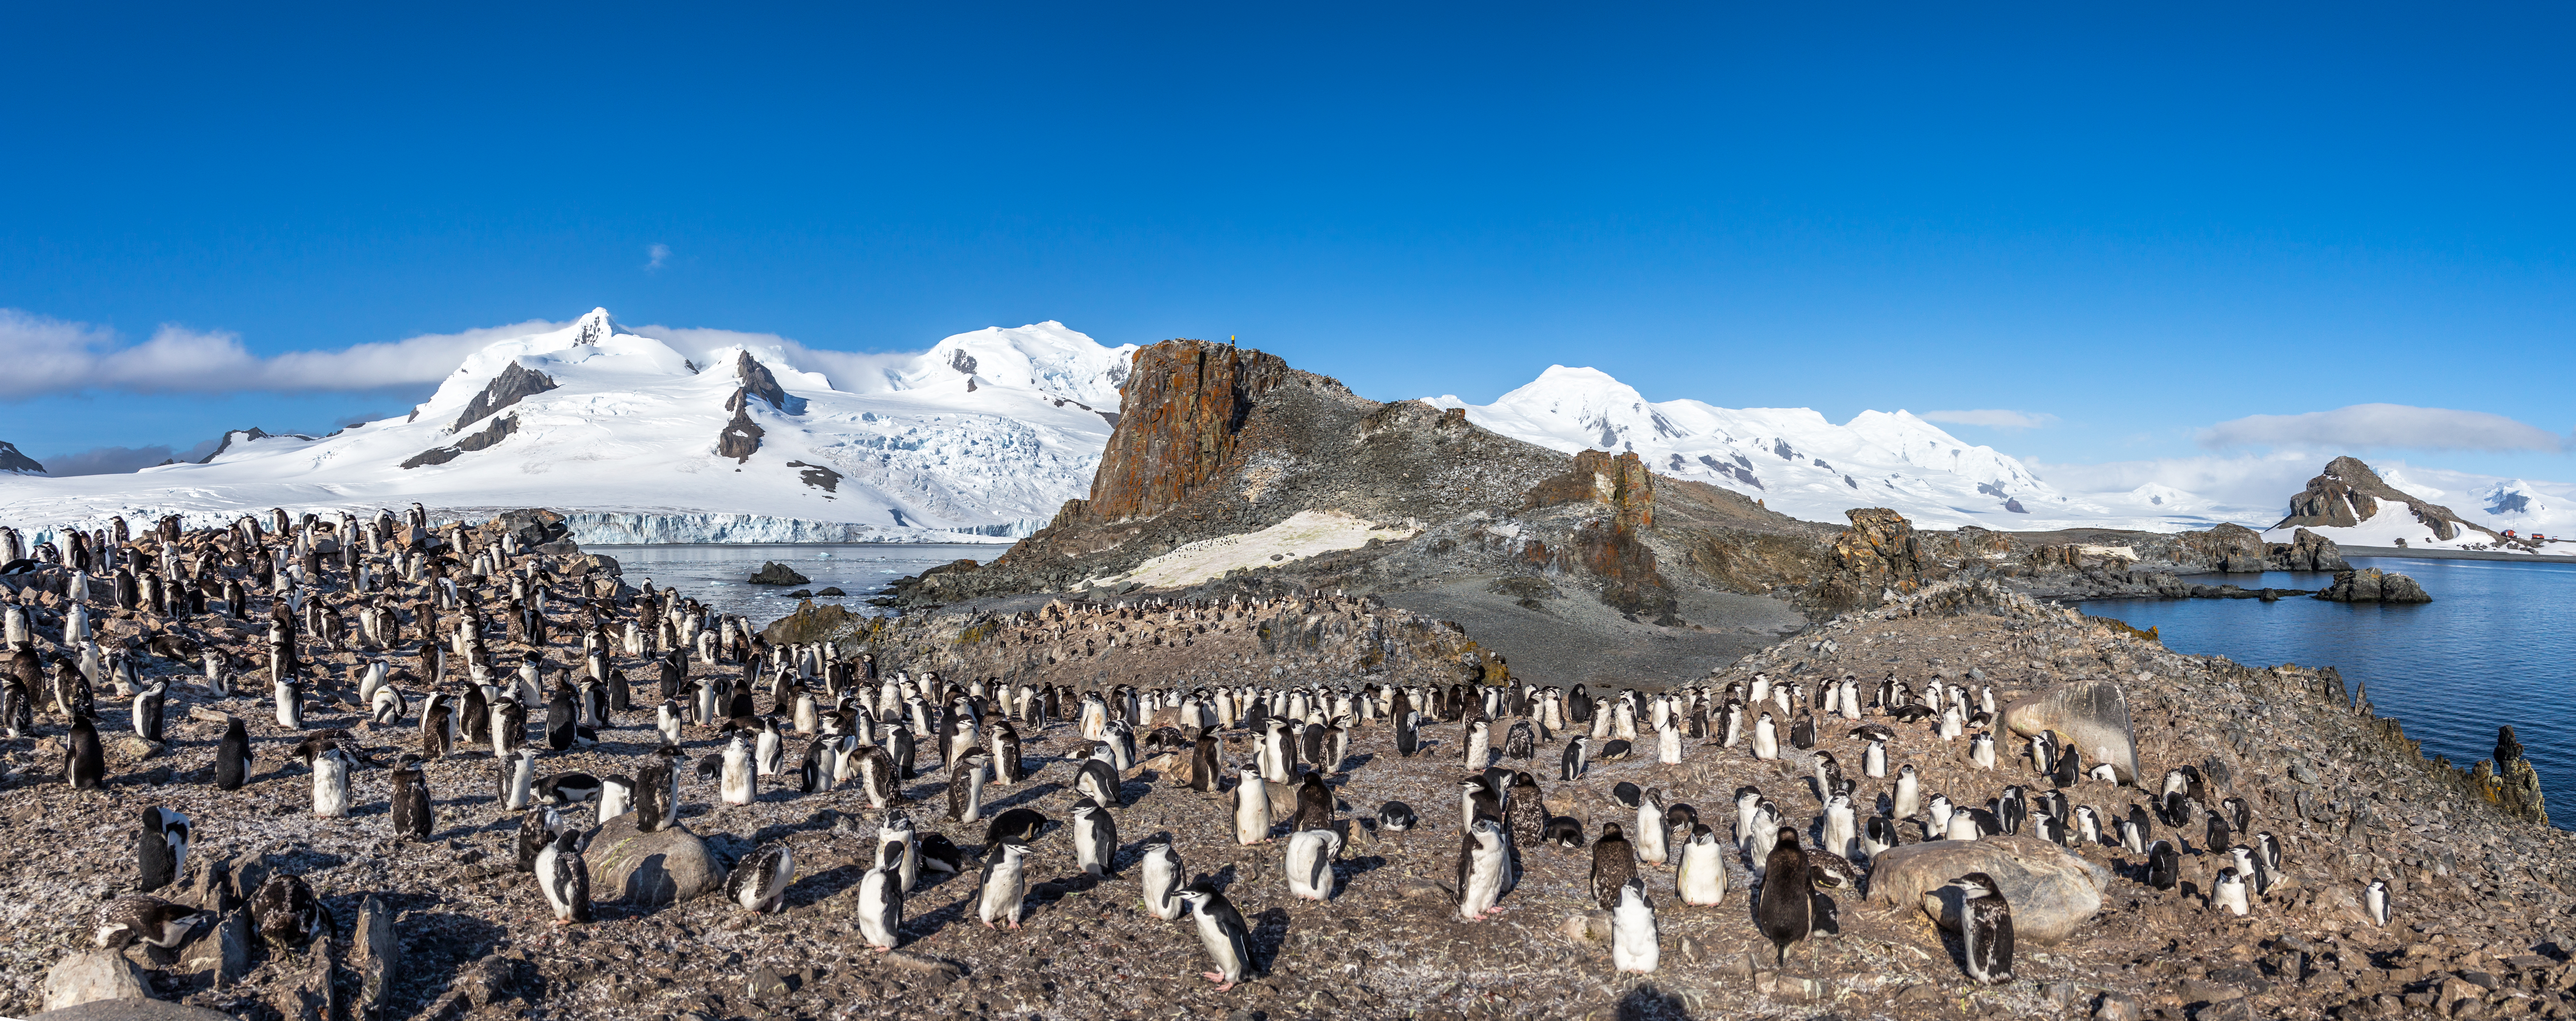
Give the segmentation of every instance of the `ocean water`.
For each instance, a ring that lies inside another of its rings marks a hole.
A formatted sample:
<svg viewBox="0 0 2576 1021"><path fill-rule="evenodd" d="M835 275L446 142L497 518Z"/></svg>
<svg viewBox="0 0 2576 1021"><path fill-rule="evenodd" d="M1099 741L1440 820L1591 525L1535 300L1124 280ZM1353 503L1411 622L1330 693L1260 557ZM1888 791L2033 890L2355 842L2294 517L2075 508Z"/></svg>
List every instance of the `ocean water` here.
<svg viewBox="0 0 2576 1021"><path fill-rule="evenodd" d="M841 544L745 545L711 544L636 545L585 544L582 549L617 559L628 582L638 584L649 577L659 587L679 586L683 594L729 614L738 614L761 626L793 611L800 600L787 597L788 592L839 587L849 594L845 598L816 600L822 603L838 603L856 611L879 612L865 604L894 580L961 559L988 562L1010 548L1003 544ZM810 584L780 587L748 585L747 579L774 560L811 579Z"/></svg>
<svg viewBox="0 0 2576 1021"><path fill-rule="evenodd" d="M2256 600L2094 600L2083 603L2084 612L2158 630L2164 645L2178 652L2225 656L2249 665L2334 666L2350 687L2363 683L2378 714L2398 718L2429 755L2444 755L2462 767L2492 756L2498 726L2512 725L2539 775L2553 824L2576 829L2576 565L2375 557L2352 559L2355 565L2413 576L2436 601L2416 606L2351 605L2295 597L2268 604ZM2255 579L2241 574L2192 580L2248 587L2323 588L2331 574L2275 571Z"/></svg>

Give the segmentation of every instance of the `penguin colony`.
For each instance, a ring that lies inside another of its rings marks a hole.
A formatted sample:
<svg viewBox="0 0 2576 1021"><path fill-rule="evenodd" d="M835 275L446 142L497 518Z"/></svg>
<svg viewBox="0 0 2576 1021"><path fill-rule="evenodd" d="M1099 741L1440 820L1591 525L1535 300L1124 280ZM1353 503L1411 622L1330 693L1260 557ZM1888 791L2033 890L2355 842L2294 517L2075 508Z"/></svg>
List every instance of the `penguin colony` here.
<svg viewBox="0 0 2576 1021"><path fill-rule="evenodd" d="M2122 879L2173 898L2190 882L2207 914L2259 915L2279 889L2303 890L2293 836L2187 764L2130 784L2048 734L2019 739L1996 728L1994 686L1942 676L1831 677L1751 663L1669 691L1350 681L1080 687L967 680L879 667L879 646L771 646L742 621L709 614L672 591L560 575L552 558L456 528L434 545L387 514L372 522L276 516L201 534L72 540L80 569L21 568L43 584L88 590L86 602L36 586L10 590L7 705L30 716L11 737L58 737L60 775L75 790L109 786L101 737L166 731L173 685L228 711L208 781L222 791L283 772L304 774L302 810L335 826L374 826L414 841L507 824L532 902L553 926L598 925L585 850L602 822L633 813L640 829L723 828L728 811L801 798L866 821L848 906L858 933L879 953L925 938L921 919L956 906L978 927L1021 928L1054 875L1131 893L1141 911L1195 934L1211 990L1261 977L1277 958L1235 903L1248 888L1325 904L1385 877L1361 874L1348 834L1450 843L1455 858L1434 868L1456 925L1507 918L1540 855L1589 863L1588 903L1611 916L1604 966L1634 974L1665 968L1678 924L1759 943L1777 968L1821 931L1816 894L1854 891L1873 856L1903 844L2021 833L2118 860ZM1001 621L1004 640L1050 644L1074 658L1137 641L1233 631L1275 611L1358 614L1364 601L1323 597L1219 603L1057 604ZM186 874L189 845L228 823L153 806L140 819L132 891L99 906L98 944L183 942L204 929L211 913L152 896ZM1951 881L1965 911L1957 974L1979 985L2013 980L2011 904L1995 877L1967 873ZM719 896L744 914L774 914L794 903L800 863L830 841L791 835L739 852ZM332 923L300 878L276 876L249 905L268 944L299 948ZM1260 873L1191 866L1167 831L1170 812L1213 812ZM1404 788L1426 811L1369 794L1374 774L1459 769L1454 807ZM2352 891L2374 928L2405 924L2402 895L2374 876ZM1674 795L1700 765L1764 777L1724 792L1698 784L1701 811ZM631 746L623 772L548 769L548 759ZM355 813L354 778L381 771L390 813ZM253 637L236 650L179 624L203 612ZM1009 805L1034 779L1068 788L1061 811ZM275 720L298 740L250 740L242 716ZM101 623L154 622L149 641L116 643ZM1637 779L1602 797L1596 775L1606 769ZM412 732L389 757L380 736L396 727Z"/></svg>

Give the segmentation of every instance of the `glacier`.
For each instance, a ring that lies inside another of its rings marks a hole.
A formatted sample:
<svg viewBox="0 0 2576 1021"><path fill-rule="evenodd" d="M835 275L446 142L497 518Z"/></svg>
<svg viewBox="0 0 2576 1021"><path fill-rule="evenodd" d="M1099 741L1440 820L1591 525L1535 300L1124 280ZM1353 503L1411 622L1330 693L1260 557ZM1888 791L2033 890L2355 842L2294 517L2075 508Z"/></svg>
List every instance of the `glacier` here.
<svg viewBox="0 0 2576 1021"><path fill-rule="evenodd" d="M0 474L0 521L39 535L67 526L95 527L114 515L139 523L178 513L193 527L276 506L294 512L425 506L435 519L472 519L506 507L549 507L569 514L578 542L1008 542L1042 527L1067 500L1084 496L1113 424L1134 345L1108 347L1057 322L957 333L920 354L832 378L793 345L738 342L706 350L633 332L596 308L568 325L495 341L472 354L407 416L357 424L320 438L238 429L203 463L163 465L133 473L56 478L26 473ZM745 398L741 413L761 434L758 450L741 459L717 453L739 391L755 383L741 361L746 355L775 380L779 399Z"/></svg>
<svg viewBox="0 0 2576 1021"><path fill-rule="evenodd" d="M1597 369L1552 365L1531 382L1481 406L1450 395L1422 399L1435 407L1463 409L1471 422L1499 433L1562 451L1634 452L1655 472L1718 486L1761 500L1768 508L1800 519L1840 524L1851 507L1891 507L1923 527L2035 530L2081 527L2179 531L2233 521L2264 528L2282 515L2276 510L2216 503L2170 487L2151 484L2109 493L2065 493L2050 486L2021 461L1986 446L1968 443L1908 412L1864 411L1839 426L1809 408L1723 408L1693 399L1648 402L1636 389Z"/></svg>

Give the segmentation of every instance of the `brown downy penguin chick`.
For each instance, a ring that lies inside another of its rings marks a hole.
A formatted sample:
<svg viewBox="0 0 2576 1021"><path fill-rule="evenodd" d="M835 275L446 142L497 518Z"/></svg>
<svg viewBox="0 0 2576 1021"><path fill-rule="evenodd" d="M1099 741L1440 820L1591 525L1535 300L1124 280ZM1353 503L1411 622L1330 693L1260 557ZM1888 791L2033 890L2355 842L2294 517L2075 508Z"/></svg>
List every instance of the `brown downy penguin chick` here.
<svg viewBox="0 0 2576 1021"><path fill-rule="evenodd" d="M1602 826L1602 834L1593 844L1592 888L1598 901L1607 910L1615 910L1619 902L1621 888L1637 873L1634 850L1618 824L1605 822Z"/></svg>
<svg viewBox="0 0 2576 1021"><path fill-rule="evenodd" d="M1543 802L1543 795L1533 775L1525 770L1514 773L1507 794L1507 812L1516 848L1541 846L1549 814Z"/></svg>
<svg viewBox="0 0 2576 1021"><path fill-rule="evenodd" d="M1320 771L1308 771L1299 787L1297 797L1298 806L1291 832L1331 829L1334 821L1334 795Z"/></svg>
<svg viewBox="0 0 2576 1021"><path fill-rule="evenodd" d="M399 836L426 841L433 829L433 815L427 781L416 756L404 755L392 771L391 816L394 832Z"/></svg>
<svg viewBox="0 0 2576 1021"><path fill-rule="evenodd" d="M1777 963L1784 964L1787 947L1808 937L1812 927L1812 889L1807 857L1799 845L1795 828L1782 827L1768 857L1756 909L1758 928L1777 948Z"/></svg>

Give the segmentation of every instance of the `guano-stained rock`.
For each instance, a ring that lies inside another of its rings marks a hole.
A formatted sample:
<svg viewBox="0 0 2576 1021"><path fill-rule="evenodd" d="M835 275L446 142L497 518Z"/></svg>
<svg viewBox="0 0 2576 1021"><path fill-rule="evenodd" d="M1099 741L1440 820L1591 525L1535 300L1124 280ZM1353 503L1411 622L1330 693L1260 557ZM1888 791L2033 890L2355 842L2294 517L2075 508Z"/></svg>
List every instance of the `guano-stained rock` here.
<svg viewBox="0 0 2576 1021"><path fill-rule="evenodd" d="M2027 738L2052 729L2080 749L2087 763L2110 762L2124 783L2137 784L2140 776L2135 733L2125 693L2116 681L2097 679L2069 682L2040 695L2018 700L2004 707L2001 721L2015 734Z"/></svg>
<svg viewBox="0 0 2576 1021"><path fill-rule="evenodd" d="M2016 939L2042 945L2060 943L2101 908L2110 877L2108 870L2070 854L2051 843L2028 836L1997 836L1971 841L1941 840L1895 848L1880 854L1872 863L1869 896L1872 901L1898 908L1917 905L1941 927L1956 930L1959 924L1959 896L1950 881L1967 873L1984 872L1994 878L2011 911Z"/></svg>
<svg viewBox="0 0 2576 1021"><path fill-rule="evenodd" d="M593 836L585 853L591 869L594 902L658 907L694 898L721 886L727 871L699 837L681 825L650 833L637 832L633 814L614 817Z"/></svg>

